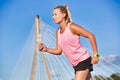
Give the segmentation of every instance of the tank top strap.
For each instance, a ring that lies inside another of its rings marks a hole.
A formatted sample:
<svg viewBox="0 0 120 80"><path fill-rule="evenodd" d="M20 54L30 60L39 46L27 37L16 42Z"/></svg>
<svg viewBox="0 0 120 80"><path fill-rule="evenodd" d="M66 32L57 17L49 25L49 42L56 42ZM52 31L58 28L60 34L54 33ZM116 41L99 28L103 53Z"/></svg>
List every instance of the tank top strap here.
<svg viewBox="0 0 120 80"><path fill-rule="evenodd" d="M60 27L58 30L58 36L60 33Z"/></svg>
<svg viewBox="0 0 120 80"><path fill-rule="evenodd" d="M70 24L71 26L72 22L69 22L67 25L67 26L70 30Z"/></svg>

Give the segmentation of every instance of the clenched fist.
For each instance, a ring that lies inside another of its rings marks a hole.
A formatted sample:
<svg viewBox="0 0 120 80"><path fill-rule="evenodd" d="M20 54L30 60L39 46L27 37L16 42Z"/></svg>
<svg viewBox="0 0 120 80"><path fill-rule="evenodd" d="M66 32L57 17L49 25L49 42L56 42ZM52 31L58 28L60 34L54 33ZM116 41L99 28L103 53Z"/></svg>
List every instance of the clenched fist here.
<svg viewBox="0 0 120 80"><path fill-rule="evenodd" d="M43 43L39 43L38 46L39 51L46 52L47 52L47 48Z"/></svg>

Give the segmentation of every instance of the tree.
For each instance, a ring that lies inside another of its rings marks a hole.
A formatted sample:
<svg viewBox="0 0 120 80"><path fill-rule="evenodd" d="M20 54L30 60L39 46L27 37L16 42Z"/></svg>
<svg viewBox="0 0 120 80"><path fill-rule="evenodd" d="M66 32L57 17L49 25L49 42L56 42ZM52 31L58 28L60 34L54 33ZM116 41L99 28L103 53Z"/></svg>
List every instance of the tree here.
<svg viewBox="0 0 120 80"><path fill-rule="evenodd" d="M115 73L111 75L111 78L115 80L120 80L120 74L119 73Z"/></svg>

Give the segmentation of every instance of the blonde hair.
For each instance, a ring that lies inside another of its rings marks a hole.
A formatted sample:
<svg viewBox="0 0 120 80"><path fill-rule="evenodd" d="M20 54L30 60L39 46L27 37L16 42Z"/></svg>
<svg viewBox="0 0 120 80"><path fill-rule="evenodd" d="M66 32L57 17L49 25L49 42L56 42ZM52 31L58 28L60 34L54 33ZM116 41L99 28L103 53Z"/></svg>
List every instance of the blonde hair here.
<svg viewBox="0 0 120 80"><path fill-rule="evenodd" d="M67 11L68 17L68 21L71 22L72 22L72 19L70 11L67 5L65 5L65 7Z"/></svg>
<svg viewBox="0 0 120 80"><path fill-rule="evenodd" d="M70 22L72 22L72 19L71 14L67 5L63 6L58 6L53 9L55 9L59 8L61 12L66 14L65 19L67 23Z"/></svg>

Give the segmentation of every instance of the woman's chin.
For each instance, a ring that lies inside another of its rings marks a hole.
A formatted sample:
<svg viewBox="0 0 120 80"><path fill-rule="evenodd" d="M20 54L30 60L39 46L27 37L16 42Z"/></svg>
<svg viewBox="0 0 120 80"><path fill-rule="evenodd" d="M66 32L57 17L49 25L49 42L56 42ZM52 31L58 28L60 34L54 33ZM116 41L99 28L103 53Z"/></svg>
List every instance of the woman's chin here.
<svg viewBox="0 0 120 80"><path fill-rule="evenodd" d="M54 21L55 24L59 24L61 22L59 21Z"/></svg>
<svg viewBox="0 0 120 80"><path fill-rule="evenodd" d="M53 22L56 24L58 24L58 22Z"/></svg>

